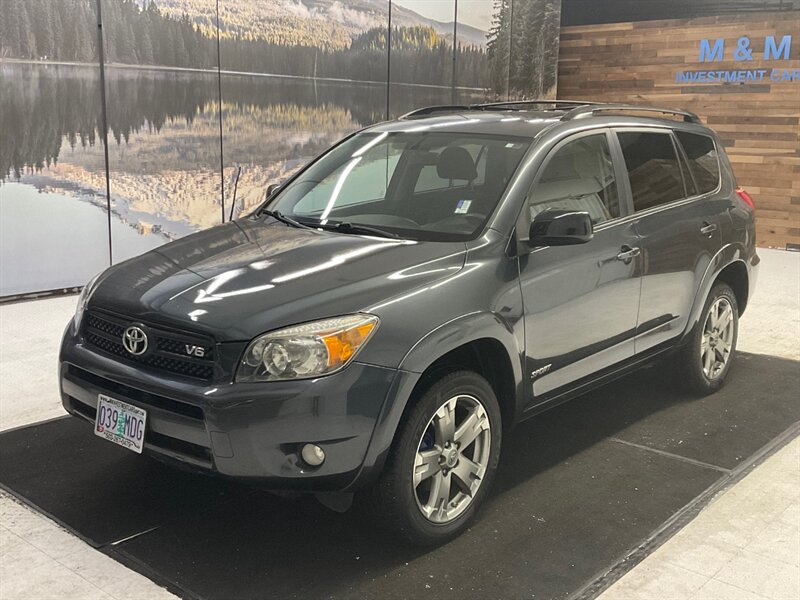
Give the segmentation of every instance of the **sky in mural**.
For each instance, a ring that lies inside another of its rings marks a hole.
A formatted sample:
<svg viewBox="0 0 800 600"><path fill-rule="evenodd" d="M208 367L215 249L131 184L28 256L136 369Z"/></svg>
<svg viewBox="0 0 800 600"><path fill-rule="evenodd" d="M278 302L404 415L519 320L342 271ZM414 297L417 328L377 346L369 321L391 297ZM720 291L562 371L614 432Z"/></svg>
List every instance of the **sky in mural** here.
<svg viewBox="0 0 800 600"><path fill-rule="evenodd" d="M454 14L452 2L436 0L393 0L398 4L416 12L425 17L444 22L452 22ZM494 11L494 0L486 0L482 2L469 2L469 11L464 11L458 15L458 21L479 29L486 31L491 24Z"/></svg>

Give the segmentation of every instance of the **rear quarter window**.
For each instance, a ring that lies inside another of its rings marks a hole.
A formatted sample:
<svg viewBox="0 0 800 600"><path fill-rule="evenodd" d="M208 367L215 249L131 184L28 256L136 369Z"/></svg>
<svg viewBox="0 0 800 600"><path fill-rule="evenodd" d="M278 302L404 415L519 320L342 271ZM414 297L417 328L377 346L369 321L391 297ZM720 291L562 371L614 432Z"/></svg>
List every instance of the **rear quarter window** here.
<svg viewBox="0 0 800 600"><path fill-rule="evenodd" d="M709 193L717 189L720 179L720 169L718 152L713 139L705 135L676 131L676 134L688 160L690 171L696 183L699 194Z"/></svg>

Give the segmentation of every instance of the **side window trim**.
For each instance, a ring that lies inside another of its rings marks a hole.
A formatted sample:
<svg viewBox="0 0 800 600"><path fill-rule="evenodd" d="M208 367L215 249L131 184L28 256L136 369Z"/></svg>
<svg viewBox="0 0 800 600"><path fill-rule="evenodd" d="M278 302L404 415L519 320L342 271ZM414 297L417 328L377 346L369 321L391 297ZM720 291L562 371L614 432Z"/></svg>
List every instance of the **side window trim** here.
<svg viewBox="0 0 800 600"><path fill-rule="evenodd" d="M625 185L627 186L627 173L624 166L624 161L620 163L621 149L618 156L616 150L619 150L616 139L611 128L604 127L584 130L568 135L557 142L548 150L531 183L525 196L518 226L521 220L523 225L530 226L531 221L528 206L530 196L542 177L551 161L562 148L568 144L583 137L599 135L604 135L611 155L614 174L616 179L619 202L620 215L596 225L598 229L613 225L632 215L632 206L627 198L623 199L620 191L621 175L625 176Z"/></svg>
<svg viewBox="0 0 800 600"><path fill-rule="evenodd" d="M677 132L673 129L672 133L673 141L681 166L681 170L689 175L684 175L684 178L686 198L692 198L699 195L699 186L690 165L689 160L684 148L677 136ZM687 178L689 179L694 187L694 193L689 193Z"/></svg>
<svg viewBox="0 0 800 600"><path fill-rule="evenodd" d="M631 186L624 157L618 135L616 129L608 129L608 138L618 184L618 194L620 197L620 207L621 213L620 218L613 221L618 221L635 215Z"/></svg>
<svg viewBox="0 0 800 600"><path fill-rule="evenodd" d="M687 184L688 163L685 163L684 157L679 146L675 135L674 130L670 130L669 133L670 138L681 175L681 177L683 188L683 197L677 201L687 200L690 197L688 183ZM693 179L691 180L695 186L695 190L697 189Z"/></svg>

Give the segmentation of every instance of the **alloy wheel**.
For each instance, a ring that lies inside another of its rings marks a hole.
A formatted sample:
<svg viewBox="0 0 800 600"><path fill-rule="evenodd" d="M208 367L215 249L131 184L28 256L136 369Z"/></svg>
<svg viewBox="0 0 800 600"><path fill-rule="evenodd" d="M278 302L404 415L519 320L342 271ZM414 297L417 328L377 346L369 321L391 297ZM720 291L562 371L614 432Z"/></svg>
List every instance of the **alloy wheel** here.
<svg viewBox="0 0 800 600"><path fill-rule="evenodd" d="M735 328L733 308L727 298L719 297L712 304L706 317L701 340L700 358L703 371L706 377L710 380L716 379L723 373L730 357L733 347L733 340Z"/></svg>
<svg viewBox="0 0 800 600"><path fill-rule="evenodd" d="M452 397L442 404L429 421L420 439L413 467L413 486L418 508L429 521L439 524L449 523L462 514L470 505L483 481L489 461L491 446L491 425L484 406L474 396L462 394Z"/></svg>

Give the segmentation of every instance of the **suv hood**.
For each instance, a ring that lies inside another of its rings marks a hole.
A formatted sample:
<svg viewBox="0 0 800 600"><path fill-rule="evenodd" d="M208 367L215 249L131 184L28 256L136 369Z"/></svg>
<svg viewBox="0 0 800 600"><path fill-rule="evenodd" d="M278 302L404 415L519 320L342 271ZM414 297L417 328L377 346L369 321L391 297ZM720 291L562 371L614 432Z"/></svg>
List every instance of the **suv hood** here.
<svg viewBox="0 0 800 600"><path fill-rule="evenodd" d="M90 297L89 307L105 309L135 320L211 335L218 341L246 341L264 332L298 323L355 312L413 289L453 275L463 267L466 251L464 243L455 242L441 243L407 241L295 228L273 220L253 217L225 224L186 237L110 268L101 276Z"/></svg>

